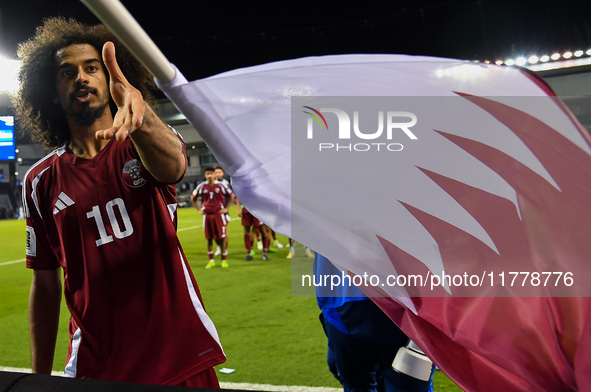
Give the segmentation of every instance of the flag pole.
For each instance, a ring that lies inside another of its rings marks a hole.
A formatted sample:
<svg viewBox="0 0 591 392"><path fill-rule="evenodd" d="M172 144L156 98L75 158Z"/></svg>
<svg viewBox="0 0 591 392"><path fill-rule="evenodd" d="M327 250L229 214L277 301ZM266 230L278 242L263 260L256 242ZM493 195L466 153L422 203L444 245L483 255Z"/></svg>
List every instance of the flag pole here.
<svg viewBox="0 0 591 392"><path fill-rule="evenodd" d="M171 83L175 77L176 72L173 66L134 18L119 0L81 0L98 18L102 23L110 29L113 33L148 70L160 83Z"/></svg>
<svg viewBox="0 0 591 392"><path fill-rule="evenodd" d="M186 79L166 58L155 44L119 0L81 0L101 21L155 77L158 86L175 105L202 137L209 147L214 152L217 161L221 164L230 175L234 175L238 169L244 166L244 162L250 159L251 165L256 168L258 162L244 146L238 137L231 132L218 113L206 112L203 107L211 108L212 104L198 90L194 99L187 99L177 87L187 84ZM201 98L200 104L194 103Z"/></svg>

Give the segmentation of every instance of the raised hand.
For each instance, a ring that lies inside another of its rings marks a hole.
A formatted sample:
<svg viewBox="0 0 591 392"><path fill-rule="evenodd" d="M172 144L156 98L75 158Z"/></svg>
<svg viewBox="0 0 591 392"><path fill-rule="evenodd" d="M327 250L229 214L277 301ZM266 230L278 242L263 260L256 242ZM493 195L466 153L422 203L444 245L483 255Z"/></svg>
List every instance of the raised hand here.
<svg viewBox="0 0 591 392"><path fill-rule="evenodd" d="M110 139L114 137L120 142L124 141L129 135L142 125L144 115L146 108L144 100L138 89L131 85L123 74L116 60L114 43L107 41L103 47L103 61L110 75L110 92L113 99L118 108L118 110L114 117L113 126L107 129L97 131L95 135L96 139Z"/></svg>

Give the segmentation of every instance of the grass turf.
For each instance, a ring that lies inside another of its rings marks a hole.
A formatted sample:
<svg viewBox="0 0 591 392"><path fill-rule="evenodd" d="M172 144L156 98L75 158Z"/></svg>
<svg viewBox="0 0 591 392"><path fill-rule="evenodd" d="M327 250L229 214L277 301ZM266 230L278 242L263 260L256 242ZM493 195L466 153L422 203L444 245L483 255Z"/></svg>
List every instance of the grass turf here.
<svg viewBox="0 0 591 392"><path fill-rule="evenodd" d="M269 253L271 260L263 261L259 250L251 262L245 262L242 228L234 206L231 210L232 220L228 227L229 242L228 269L220 268L220 256L216 257L217 267L209 270L203 269L207 262L206 245L201 226L201 217L193 208L179 209L179 238L200 287L205 307L216 326L228 360L217 368L225 367L237 370L232 375L218 373L219 381L258 383L281 385L296 385L341 387L328 370L325 362L326 340L318 319L319 310L314 297L291 297L291 263L286 259L288 248L278 249L277 253ZM30 368L27 310L28 295L32 273L24 267L24 261L8 264L3 263L24 259L25 222L14 220L1 220L0 225L0 361L0 366ZM53 370L63 370L68 343L67 324L69 313L63 301ZM435 378L435 390L444 392L461 391L443 373L437 372ZM312 259L306 258L303 247L298 247L294 261L301 268L312 270ZM287 244L286 237L278 236L280 243Z"/></svg>

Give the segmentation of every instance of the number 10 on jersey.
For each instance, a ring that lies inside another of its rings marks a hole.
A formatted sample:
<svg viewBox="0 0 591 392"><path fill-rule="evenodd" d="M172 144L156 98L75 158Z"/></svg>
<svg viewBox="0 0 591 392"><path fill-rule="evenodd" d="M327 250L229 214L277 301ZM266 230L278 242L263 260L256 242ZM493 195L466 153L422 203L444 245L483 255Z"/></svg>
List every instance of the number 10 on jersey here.
<svg viewBox="0 0 591 392"><path fill-rule="evenodd" d="M112 231L117 239L122 239L129 236L133 233L133 227L123 200L120 198L116 198L106 203L105 209L106 209ZM111 242L114 240L112 235L107 234L99 206L97 205L92 207L92 211L87 212L87 218L94 218L96 223L100 238L95 241L97 247ZM114 207L117 206L121 216L121 220L124 226L122 231L116 216Z"/></svg>

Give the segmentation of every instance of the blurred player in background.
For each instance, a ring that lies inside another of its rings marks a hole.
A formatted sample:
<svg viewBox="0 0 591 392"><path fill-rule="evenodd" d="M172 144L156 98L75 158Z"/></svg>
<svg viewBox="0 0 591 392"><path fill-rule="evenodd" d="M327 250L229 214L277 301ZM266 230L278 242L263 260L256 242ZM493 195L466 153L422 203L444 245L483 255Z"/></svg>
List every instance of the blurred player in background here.
<svg viewBox="0 0 591 392"><path fill-rule="evenodd" d="M242 220L242 225L244 228L244 241L247 254L245 261L249 261L253 259L252 251L252 247L254 240L254 228L259 228L262 236L262 241L263 245L262 250L262 260L269 260L268 254L267 254L270 243L271 235L271 229L266 225L251 214L245 207L241 205L238 199L236 199L238 215Z"/></svg>
<svg viewBox="0 0 591 392"><path fill-rule="evenodd" d="M104 26L87 26L60 18L50 18L38 29L35 37L19 46L18 52L21 62L19 91L12 100L20 123L32 133L32 139L54 150L30 168L24 178L23 199L27 228L26 266L34 270L29 300L29 314L32 367L34 373L51 374L59 320L61 297L60 267L63 269L65 298L71 317L69 323L70 341L65 375L71 377L142 383L220 388L213 367L225 360L215 328L204 310L197 285L176 234L176 184L183 178L187 165L184 141L174 130L162 122L149 105L153 98L149 90L153 85L153 77L116 39Z"/></svg>
<svg viewBox="0 0 591 392"><path fill-rule="evenodd" d="M215 168L215 174L216 180L220 182L226 186L231 192L232 190L230 183L225 177L225 173L222 167L218 165ZM225 215L225 222L227 226L231 219L229 211ZM222 253L220 245L218 245L216 250L213 256L217 256ZM230 196L228 193L226 196L226 204L228 208L232 205L229 202ZM226 236L225 240L226 244L226 249L228 249L228 241L229 239L227 229L226 232Z"/></svg>
<svg viewBox="0 0 591 392"><path fill-rule="evenodd" d="M213 240L220 246L222 251L221 256L222 261L221 266L228 269L227 256L227 240L225 214L227 213L229 205L234 202L234 194L222 183L216 180L215 171L214 167L205 167L205 174L206 181L198 185L191 196L191 201L200 214L203 214L203 224L205 236L207 240L208 262L205 268L208 269L215 267L213 244ZM230 196L229 201L226 202L226 195ZM197 202L201 198L201 205Z"/></svg>

